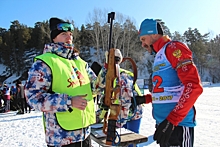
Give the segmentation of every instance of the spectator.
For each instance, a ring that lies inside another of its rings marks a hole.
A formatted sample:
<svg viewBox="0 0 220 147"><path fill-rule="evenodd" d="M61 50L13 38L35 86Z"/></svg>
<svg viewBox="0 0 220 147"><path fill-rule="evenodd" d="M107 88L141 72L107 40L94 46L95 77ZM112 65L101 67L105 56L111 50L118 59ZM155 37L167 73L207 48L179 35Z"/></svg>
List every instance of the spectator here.
<svg viewBox="0 0 220 147"><path fill-rule="evenodd" d="M11 86L11 89L10 96L11 94L10 99L10 109L14 111L17 110L17 106L16 97L16 90L15 86Z"/></svg>
<svg viewBox="0 0 220 147"><path fill-rule="evenodd" d="M0 81L0 109L3 105L2 106L3 97L2 84Z"/></svg>
<svg viewBox="0 0 220 147"><path fill-rule="evenodd" d="M24 93L24 105L25 113L27 113L27 107L28 109L29 114L30 113L32 108L31 107L28 103L27 101L28 99ZM27 81L26 82L24 86L24 90L25 89Z"/></svg>
<svg viewBox="0 0 220 147"><path fill-rule="evenodd" d="M19 110L18 114L24 114L24 103L25 99L24 94L24 87L21 82L20 80L17 80L16 84L17 92L16 91L16 96L18 103Z"/></svg>
<svg viewBox="0 0 220 147"><path fill-rule="evenodd" d="M3 105L2 102L4 98L3 97L3 92L4 91L0 90L0 109Z"/></svg>
<svg viewBox="0 0 220 147"><path fill-rule="evenodd" d="M3 92L4 94L4 98L5 112L9 112L10 110L10 87L7 86L7 84L4 84Z"/></svg>

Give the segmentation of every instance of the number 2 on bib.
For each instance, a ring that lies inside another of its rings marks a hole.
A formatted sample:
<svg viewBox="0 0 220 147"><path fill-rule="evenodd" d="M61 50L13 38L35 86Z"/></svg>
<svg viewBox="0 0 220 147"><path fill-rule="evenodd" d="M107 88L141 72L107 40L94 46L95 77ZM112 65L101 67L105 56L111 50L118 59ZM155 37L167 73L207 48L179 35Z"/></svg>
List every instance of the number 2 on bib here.
<svg viewBox="0 0 220 147"><path fill-rule="evenodd" d="M153 89L153 93L157 93L164 92L164 88L159 86L162 84L163 80L160 76L154 76L153 78L153 82L155 82L156 83Z"/></svg>

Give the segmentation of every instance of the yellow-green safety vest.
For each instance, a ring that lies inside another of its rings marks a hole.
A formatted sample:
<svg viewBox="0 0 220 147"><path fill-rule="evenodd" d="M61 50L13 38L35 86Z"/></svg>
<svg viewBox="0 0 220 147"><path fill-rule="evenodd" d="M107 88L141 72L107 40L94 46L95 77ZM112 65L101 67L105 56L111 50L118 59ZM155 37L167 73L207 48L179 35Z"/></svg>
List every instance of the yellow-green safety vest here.
<svg viewBox="0 0 220 147"><path fill-rule="evenodd" d="M56 112L55 114L59 125L65 130L74 130L87 127L88 126L95 123L95 111L93 98L91 88L90 81L87 72L85 68L86 66L86 62L79 57L78 58L77 60L72 60L66 59L54 54L50 53L45 53L35 58L36 60L39 59L45 62L50 68L52 72L52 91L56 93L65 94L72 96L84 95L87 94L86 98L87 102L87 106L84 111L80 110L76 108L71 108L74 110L71 112L67 111L63 112Z"/></svg>

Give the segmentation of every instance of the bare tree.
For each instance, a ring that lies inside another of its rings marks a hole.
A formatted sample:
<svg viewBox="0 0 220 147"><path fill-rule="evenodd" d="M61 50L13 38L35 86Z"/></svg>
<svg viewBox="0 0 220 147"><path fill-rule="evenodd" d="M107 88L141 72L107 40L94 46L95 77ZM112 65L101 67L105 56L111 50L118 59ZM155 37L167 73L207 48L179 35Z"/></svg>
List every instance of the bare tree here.
<svg viewBox="0 0 220 147"><path fill-rule="evenodd" d="M122 13L117 12L115 18L115 22L113 27L112 34L113 40L112 38L113 42L113 46L116 48L120 48L119 44L118 43L120 40L121 33L123 32L121 24L123 24L125 20L125 18Z"/></svg>
<svg viewBox="0 0 220 147"><path fill-rule="evenodd" d="M97 56L97 58L98 62L102 62L102 58L100 50L100 46L101 42L100 40L101 36L102 38L104 37L103 34L105 32L103 28L102 30L102 25L104 25L106 23L107 19L106 20L107 13L105 13L103 12L107 10L102 11L101 9L96 8L94 9L92 14L90 13L89 12L88 19L87 23L91 24L91 30L93 31L90 31L94 44L96 44ZM103 47L104 47L103 43L102 46Z"/></svg>

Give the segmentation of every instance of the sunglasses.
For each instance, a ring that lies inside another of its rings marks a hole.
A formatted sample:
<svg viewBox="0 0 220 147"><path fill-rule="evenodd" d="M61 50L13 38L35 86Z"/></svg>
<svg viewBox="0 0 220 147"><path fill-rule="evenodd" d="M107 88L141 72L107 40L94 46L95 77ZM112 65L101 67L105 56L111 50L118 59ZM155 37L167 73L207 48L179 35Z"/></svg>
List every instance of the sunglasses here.
<svg viewBox="0 0 220 147"><path fill-rule="evenodd" d="M59 30L68 31L73 31L74 29L73 25L69 23L59 23L58 25L57 23L57 27L56 25L53 30L57 30L55 29Z"/></svg>

